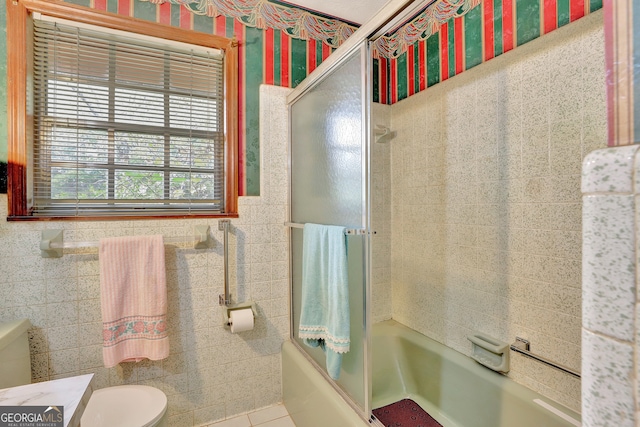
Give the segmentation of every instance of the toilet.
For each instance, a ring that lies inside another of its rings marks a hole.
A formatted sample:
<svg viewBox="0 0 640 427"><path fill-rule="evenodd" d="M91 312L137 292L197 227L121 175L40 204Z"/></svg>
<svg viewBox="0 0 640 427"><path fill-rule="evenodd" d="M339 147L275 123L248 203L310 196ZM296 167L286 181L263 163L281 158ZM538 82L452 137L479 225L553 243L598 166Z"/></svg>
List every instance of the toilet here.
<svg viewBox="0 0 640 427"><path fill-rule="evenodd" d="M126 385L103 388L93 392L81 419L81 427L167 427L167 396L160 390L150 386L134 385ZM32 326L28 320L24 319L0 324L0 389L29 384L31 379L29 347L27 331Z"/></svg>
<svg viewBox="0 0 640 427"><path fill-rule="evenodd" d="M167 397L162 391L154 387L139 385L125 385L108 387L94 391L85 410L81 419L81 427L167 427L166 417Z"/></svg>

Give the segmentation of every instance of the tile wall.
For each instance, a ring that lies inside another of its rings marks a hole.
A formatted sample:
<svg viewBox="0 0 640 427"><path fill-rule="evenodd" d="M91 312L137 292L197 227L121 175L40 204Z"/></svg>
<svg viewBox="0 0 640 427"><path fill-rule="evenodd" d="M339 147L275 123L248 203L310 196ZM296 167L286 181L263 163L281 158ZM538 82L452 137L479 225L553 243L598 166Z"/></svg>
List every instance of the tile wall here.
<svg viewBox="0 0 640 427"><path fill-rule="evenodd" d="M372 228L377 233L372 238L372 267L371 271L372 315L374 323L392 318L391 254L391 247L389 243L391 238L391 146L393 140L378 143L374 141L371 146L371 214ZM391 107L383 104L374 103L371 113L373 127L382 126L391 129L390 119Z"/></svg>
<svg viewBox="0 0 640 427"><path fill-rule="evenodd" d="M222 235L215 220L163 220L96 222L7 222L6 195L0 197L0 321L29 317L34 326L29 333L31 349L33 381L41 381L86 373L95 373L97 387L124 384L146 384L158 387L168 395L170 425L181 427L209 423L281 401L280 346L289 336L288 269L288 245L285 227L287 196L287 111L285 99L289 89L262 86L261 93L262 196L240 198L240 218L232 220L230 239L232 293L234 301L254 300L259 312L254 331L232 335L222 325L222 312L218 304L218 294L223 291ZM108 370L102 364L98 261L97 250L69 250L61 259L42 259L39 253L40 234L43 229L62 228L68 241L92 241L111 236L153 234L168 236L185 236L193 233L193 225L210 224L215 243L211 249L197 250L181 245L166 245L166 259L169 312L170 358L157 362L125 363Z"/></svg>
<svg viewBox="0 0 640 427"><path fill-rule="evenodd" d="M582 178L583 206L583 321L582 337L583 360L582 407L583 423L585 427L606 426L631 427L640 425L640 418L637 414L639 365L634 355L640 347L638 317L639 302L637 281L638 261L638 251L637 226L640 222L640 158L637 145L593 151L584 161Z"/></svg>
<svg viewBox="0 0 640 427"><path fill-rule="evenodd" d="M517 335L531 340L531 350L579 371L581 356L581 161L587 153L606 145L606 114L603 15L600 11L392 106L391 127L399 133L391 143L391 248L392 314L395 319L467 355L471 347L466 335L479 330L509 344ZM512 356L511 378L579 412L580 408L580 381L519 355Z"/></svg>

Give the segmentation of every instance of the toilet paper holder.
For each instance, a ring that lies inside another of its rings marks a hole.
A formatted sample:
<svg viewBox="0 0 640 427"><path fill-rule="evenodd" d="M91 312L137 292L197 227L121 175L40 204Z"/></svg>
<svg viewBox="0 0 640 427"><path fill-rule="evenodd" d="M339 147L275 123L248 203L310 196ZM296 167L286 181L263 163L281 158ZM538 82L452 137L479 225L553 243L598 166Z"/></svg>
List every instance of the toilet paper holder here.
<svg viewBox="0 0 640 427"><path fill-rule="evenodd" d="M224 326L229 329L230 323L230 315L231 311L249 308L251 308L254 318L254 320L257 316L257 311L256 306L254 302L248 302L236 304L232 306L224 306L223 314L224 318Z"/></svg>

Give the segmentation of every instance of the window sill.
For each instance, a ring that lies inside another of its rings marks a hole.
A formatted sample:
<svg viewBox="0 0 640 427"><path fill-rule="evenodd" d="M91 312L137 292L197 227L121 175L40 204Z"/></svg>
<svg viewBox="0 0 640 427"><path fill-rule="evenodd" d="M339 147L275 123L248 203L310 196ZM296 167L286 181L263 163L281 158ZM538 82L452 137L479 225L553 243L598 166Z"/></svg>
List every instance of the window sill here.
<svg viewBox="0 0 640 427"><path fill-rule="evenodd" d="M220 214L208 214L204 213L190 214L184 213L186 214L166 215L146 215L142 216L138 215L106 216L62 216L58 217L54 216L39 217L31 216L8 216L6 220L10 222L29 221L119 221L142 220L194 219L203 218L237 218L239 217L238 213Z"/></svg>

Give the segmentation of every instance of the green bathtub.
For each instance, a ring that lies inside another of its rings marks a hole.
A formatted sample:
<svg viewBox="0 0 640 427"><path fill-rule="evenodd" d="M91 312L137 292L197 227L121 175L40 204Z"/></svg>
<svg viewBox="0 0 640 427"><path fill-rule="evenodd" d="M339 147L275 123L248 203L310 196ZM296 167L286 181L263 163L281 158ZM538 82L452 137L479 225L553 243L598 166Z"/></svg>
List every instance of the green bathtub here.
<svg viewBox="0 0 640 427"><path fill-rule="evenodd" d="M571 427L580 425L580 415L505 377L480 365L466 356L391 320L374 325L372 336L373 389L372 406L377 408L405 398L411 398L445 427ZM283 392L284 402L297 427L346 426L362 426L367 425L335 391L291 343L287 342L283 347Z"/></svg>

